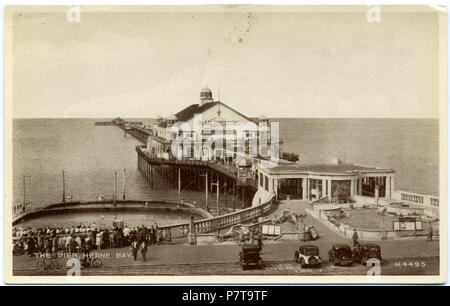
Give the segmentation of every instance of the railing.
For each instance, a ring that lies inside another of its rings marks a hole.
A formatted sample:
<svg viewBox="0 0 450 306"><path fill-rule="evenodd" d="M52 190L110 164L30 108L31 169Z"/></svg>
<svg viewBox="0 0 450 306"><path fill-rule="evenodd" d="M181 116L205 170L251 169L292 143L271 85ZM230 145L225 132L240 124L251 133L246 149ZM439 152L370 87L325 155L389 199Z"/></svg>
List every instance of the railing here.
<svg viewBox="0 0 450 306"><path fill-rule="evenodd" d="M266 203L262 204L258 206L245 209L229 214L206 219L194 221L195 231L197 233L202 233L213 232L217 231L221 229L225 229L235 225L251 221L256 218L260 217L267 213L271 209L273 201L273 197L271 200ZM171 230L171 237L187 237L189 230L189 222L185 223L161 227L159 228L166 231Z"/></svg>
<svg viewBox="0 0 450 306"><path fill-rule="evenodd" d="M151 156L143 151L144 146L136 146L136 150L138 154L148 162L153 163L158 163L170 165L200 166L204 167L208 167L212 169L222 173L234 179L238 180L238 169L234 167L224 164L217 163L209 161L205 161L189 159L181 159L183 160L175 159L167 159L156 157ZM256 181L247 177L245 181L239 181L240 185L247 185L252 187L256 189Z"/></svg>
<svg viewBox="0 0 450 306"><path fill-rule="evenodd" d="M397 200L405 201L406 202L421 205L430 207L439 208L439 197L435 196L419 194L409 192L405 191L396 191L394 194L394 198Z"/></svg>

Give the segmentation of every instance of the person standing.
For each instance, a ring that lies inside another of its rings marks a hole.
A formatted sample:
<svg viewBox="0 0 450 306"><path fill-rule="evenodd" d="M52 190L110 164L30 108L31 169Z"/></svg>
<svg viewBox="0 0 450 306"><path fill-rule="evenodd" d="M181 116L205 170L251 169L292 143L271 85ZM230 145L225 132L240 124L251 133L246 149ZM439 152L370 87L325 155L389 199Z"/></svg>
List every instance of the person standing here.
<svg viewBox="0 0 450 306"><path fill-rule="evenodd" d="M141 244L141 243L146 241L147 235L147 229L143 224L139 230L139 244Z"/></svg>
<svg viewBox="0 0 450 306"><path fill-rule="evenodd" d="M111 230L109 234L109 246L110 248L114 248L116 247L115 242L115 230Z"/></svg>
<svg viewBox="0 0 450 306"><path fill-rule="evenodd" d="M262 234L259 230L257 234L257 240L259 249L261 252L263 243L262 240Z"/></svg>
<svg viewBox="0 0 450 306"><path fill-rule="evenodd" d="M68 235L66 236L65 247L66 253L70 253L71 255L72 251L71 249L72 243L72 239L74 238L70 235Z"/></svg>
<svg viewBox="0 0 450 306"><path fill-rule="evenodd" d="M76 235L75 238L76 245L76 249L77 253L82 253L83 243L82 244L82 239L80 235Z"/></svg>
<svg viewBox="0 0 450 306"><path fill-rule="evenodd" d="M83 265L86 266L91 261L90 252L93 243L92 238L90 234L88 234L86 238L85 237L82 250L83 254Z"/></svg>
<svg viewBox="0 0 450 306"><path fill-rule="evenodd" d="M359 239L356 227L354 230L354 233L352 237L353 239L353 245L355 248L358 243L358 237Z"/></svg>
<svg viewBox="0 0 450 306"><path fill-rule="evenodd" d="M138 260L137 259L138 248L138 244L137 240L133 240L131 243L132 254L133 256L134 261Z"/></svg>
<svg viewBox="0 0 450 306"><path fill-rule="evenodd" d="M433 229L431 221L429 224L429 228L428 239L426 240L431 241L433 240Z"/></svg>
<svg viewBox="0 0 450 306"><path fill-rule="evenodd" d="M99 251L101 249L102 241L102 237L103 233L101 230L99 233L95 235L96 239L96 246Z"/></svg>
<svg viewBox="0 0 450 306"><path fill-rule="evenodd" d="M117 231L117 241L118 239L117 244L120 249L121 248L125 245L124 240L123 230L120 226Z"/></svg>
<svg viewBox="0 0 450 306"><path fill-rule="evenodd" d="M144 262L146 261L147 245L146 241L145 240L140 244L140 248L143 261Z"/></svg>
<svg viewBox="0 0 450 306"><path fill-rule="evenodd" d="M241 228L239 231L239 240L241 244L245 244L245 237L243 229Z"/></svg>

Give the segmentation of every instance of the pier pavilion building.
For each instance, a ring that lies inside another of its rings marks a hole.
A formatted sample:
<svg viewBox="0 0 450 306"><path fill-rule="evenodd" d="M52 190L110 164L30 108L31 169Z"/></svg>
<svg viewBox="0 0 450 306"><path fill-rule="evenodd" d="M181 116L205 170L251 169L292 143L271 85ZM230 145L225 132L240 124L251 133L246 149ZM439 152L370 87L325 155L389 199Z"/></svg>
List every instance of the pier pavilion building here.
<svg viewBox="0 0 450 306"><path fill-rule="evenodd" d="M158 117L152 128L153 134L148 137L147 146L147 150L148 154L167 159L171 158L182 159L188 158L206 160L213 160L222 159L228 161L235 159L239 150L248 155L251 149L250 144L259 144L260 137L267 140L267 146L263 147L267 156L266 152L270 152L271 136L270 121L263 115L259 118L250 118L239 112L221 101L214 101L212 91L206 87L201 90L199 102L191 105L174 114L169 115L167 118ZM188 148L182 143L179 144L175 155L171 149L173 141L182 138L191 143ZM194 148L196 144L200 144L202 149L199 157L194 158ZM227 142L232 144L233 151L227 150ZM199 122L201 135L194 134L198 127ZM207 141L211 142L211 146L202 146ZM188 131L183 130L183 126L189 127ZM219 142L223 143L221 147L215 145ZM180 126L182 129L175 129L174 126ZM194 121L201 117L201 122ZM279 141L277 148L281 147ZM219 134L216 128L221 130ZM260 134L265 132L265 136ZM260 147L256 145L256 150Z"/></svg>
<svg viewBox="0 0 450 306"><path fill-rule="evenodd" d="M302 164L281 160L275 165L270 165L265 161L260 160L257 167L257 182L258 186L257 195L263 198L266 195L275 195L277 199L302 199L312 201L325 200L336 202L348 202L352 199L359 200L363 200L367 203L378 203L378 201L388 201L392 198L394 190L394 170L360 165L343 163L338 160L333 163L327 164ZM257 205L257 201L253 201L253 205Z"/></svg>

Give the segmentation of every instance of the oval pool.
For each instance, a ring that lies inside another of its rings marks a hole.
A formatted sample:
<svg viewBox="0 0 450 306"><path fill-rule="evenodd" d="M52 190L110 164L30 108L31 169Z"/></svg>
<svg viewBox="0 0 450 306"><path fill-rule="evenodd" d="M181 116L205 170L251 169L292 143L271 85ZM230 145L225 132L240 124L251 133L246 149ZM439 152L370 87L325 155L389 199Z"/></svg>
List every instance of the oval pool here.
<svg viewBox="0 0 450 306"><path fill-rule="evenodd" d="M79 212L55 214L44 216L24 221L15 225L17 227L27 228L28 227L38 228L49 227L60 227L62 228L80 225L90 225L95 222L100 227L107 227L111 226L114 219L114 212L104 211L102 212ZM158 212L147 212L149 213L120 211L116 213L116 219L123 220L125 225L131 226L131 227L144 225L149 226L153 225L156 222L160 226L171 225L190 221L190 214L181 214ZM195 216L196 219L201 217Z"/></svg>

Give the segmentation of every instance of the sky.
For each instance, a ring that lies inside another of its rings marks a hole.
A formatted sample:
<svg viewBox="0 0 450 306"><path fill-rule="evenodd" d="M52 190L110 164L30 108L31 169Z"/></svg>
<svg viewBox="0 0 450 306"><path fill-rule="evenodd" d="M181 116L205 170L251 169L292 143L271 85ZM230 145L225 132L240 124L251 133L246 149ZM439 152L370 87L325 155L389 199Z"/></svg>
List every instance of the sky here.
<svg viewBox="0 0 450 306"><path fill-rule="evenodd" d="M366 12L252 12L248 9L217 12L204 11L164 12L88 11L82 8L79 22L68 23L65 12L16 12L13 17L13 118L101 118L120 117L153 118L158 115L167 116L199 101L200 90L207 85L217 100L220 90L220 100L248 116L338 118L384 117L407 118L438 118L438 15L434 13L394 13L381 11L381 22L367 22Z"/></svg>

